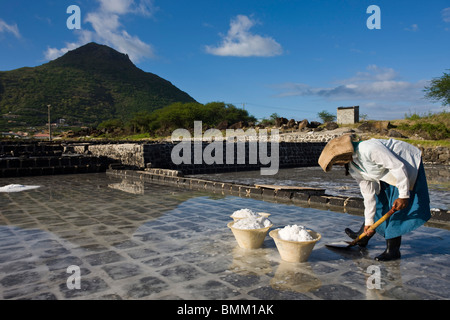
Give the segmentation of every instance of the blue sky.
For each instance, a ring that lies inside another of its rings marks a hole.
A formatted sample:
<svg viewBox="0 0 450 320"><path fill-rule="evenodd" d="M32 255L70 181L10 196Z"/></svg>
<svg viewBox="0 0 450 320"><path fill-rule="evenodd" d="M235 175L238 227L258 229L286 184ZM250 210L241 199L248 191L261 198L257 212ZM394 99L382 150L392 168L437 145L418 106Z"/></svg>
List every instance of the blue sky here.
<svg viewBox="0 0 450 320"><path fill-rule="evenodd" d="M430 79L442 76L450 67L450 0L421 1L385 0L308 1L228 0L90 0L55 0L33 1L16 0L0 2L0 70L5 71L27 66L31 67L43 64L75 48L92 41L110 46L128 55L139 68L165 78L200 102L224 101L245 109L258 118L269 117L273 112L288 118L318 120L317 113L323 110L335 114L337 107L359 105L361 114L366 115L368 119L387 120L403 118L405 114L443 111L441 104L424 99L423 89ZM68 29L66 23L71 14L66 13L69 5L77 5L81 10L81 29ZM371 4L380 8L380 29L369 29L366 24L374 12L366 12Z"/></svg>

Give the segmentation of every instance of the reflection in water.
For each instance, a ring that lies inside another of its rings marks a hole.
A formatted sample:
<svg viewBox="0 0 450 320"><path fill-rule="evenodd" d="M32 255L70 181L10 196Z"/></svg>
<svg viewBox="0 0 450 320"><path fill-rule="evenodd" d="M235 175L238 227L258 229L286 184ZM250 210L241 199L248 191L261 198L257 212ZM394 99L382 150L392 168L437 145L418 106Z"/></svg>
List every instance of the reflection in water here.
<svg viewBox="0 0 450 320"><path fill-rule="evenodd" d="M268 249L264 248L256 249L243 249L237 246L232 250L233 261L229 267L229 270L235 273L243 275L264 275L269 273L273 271L272 266L269 255Z"/></svg>
<svg viewBox="0 0 450 320"><path fill-rule="evenodd" d="M322 282L315 274L309 262L299 263L295 263L280 261L279 265L273 278L270 282L272 287L277 290L286 290L303 293L318 289L322 286Z"/></svg>
<svg viewBox="0 0 450 320"><path fill-rule="evenodd" d="M0 206L6 214L8 223L21 229L36 233L48 231L60 238L83 248L91 248L105 243L110 244L116 244L127 241L131 241L133 235L140 226L150 225L188 199L198 194L183 190L176 192L168 192L155 185L144 186L143 182L138 180L114 178L106 175L85 175L74 175L49 177L21 178L24 182L38 180L42 188L18 193L6 194L0 200ZM143 199L145 189L153 197ZM6 223L0 218L0 224Z"/></svg>
<svg viewBox="0 0 450 320"><path fill-rule="evenodd" d="M114 189L120 190L126 192L134 194L144 194L144 182L140 180L133 180L125 178L120 183L108 184L108 187Z"/></svg>

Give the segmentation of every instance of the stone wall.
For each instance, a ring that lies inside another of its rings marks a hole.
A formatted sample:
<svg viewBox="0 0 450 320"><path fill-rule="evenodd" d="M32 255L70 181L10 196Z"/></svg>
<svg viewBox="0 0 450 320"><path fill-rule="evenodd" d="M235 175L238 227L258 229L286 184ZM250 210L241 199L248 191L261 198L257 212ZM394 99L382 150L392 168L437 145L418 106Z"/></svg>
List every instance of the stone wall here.
<svg viewBox="0 0 450 320"><path fill-rule="evenodd" d="M433 164L450 165L450 150L449 148L439 147L429 147L425 148L423 147L419 147L422 151L423 162L426 164Z"/></svg>
<svg viewBox="0 0 450 320"><path fill-rule="evenodd" d="M128 143L123 144L84 144L76 145L72 147L75 153L84 154L88 154L99 157L99 156L103 156L108 158L119 162L126 166L138 168L144 168L146 163L144 157L144 144Z"/></svg>
<svg viewBox="0 0 450 320"><path fill-rule="evenodd" d="M172 158L172 150L178 143L149 144L143 146L144 154L144 162L150 167L177 170L181 171L186 174L209 173L232 171L256 170L262 167L269 167L273 163L263 164L259 155L259 148L257 152L256 163L250 160L250 154L254 154L251 148L250 142L241 143L244 145L244 152L242 152L243 159L245 159L244 163L238 163L237 156L241 153L237 143L234 143L234 160L231 164L227 159L227 142L221 142L223 153L222 160L211 164L206 164L204 158L205 152L208 154L207 148L210 143L202 142L202 163L196 163L195 158L194 143L191 143L191 151L190 160L180 164L175 164ZM278 161L279 168L294 167L316 166L321 152L326 143L322 142L314 142L310 143L296 142L282 142L278 144L278 150L279 154ZM271 145L269 142L267 147L269 159L271 156Z"/></svg>
<svg viewBox="0 0 450 320"><path fill-rule="evenodd" d="M108 161L105 157L81 156L74 155L72 156L65 155L61 156L46 156L16 157L10 157L0 158L0 177L40 176L45 175L72 174L83 173L95 173L107 171Z"/></svg>
<svg viewBox="0 0 450 320"><path fill-rule="evenodd" d="M0 157L10 157L31 156L29 155L38 156L58 156L62 155L64 149L62 145L58 143L46 142L39 142L35 141L25 142L0 141Z"/></svg>
<svg viewBox="0 0 450 320"><path fill-rule="evenodd" d="M4 160L0 165L1 169L7 169L8 175L13 174L14 168L20 168L23 173L29 168L50 168L56 166L64 167L65 155L89 157L93 158L98 157L108 159L100 161L102 171L105 163L115 162L132 169L159 168L180 171L186 174L207 173L234 171L256 170L265 167L270 167L271 163L262 164L259 152L257 152L256 163L250 162L249 154L255 155L254 150L250 151L252 141L234 142L234 161L226 161L226 143L223 141L223 158L221 163L206 164L203 155L205 150L209 150L209 155L213 154L208 147L210 143L202 142L201 155L203 162L196 164L194 160L194 147L192 142L190 163L174 164L172 157L172 150L178 144L169 142L149 143L106 143L102 142L65 144L57 143L28 142L16 143L0 143L0 158ZM317 161L323 148L327 141L343 133L336 133L324 131L301 135L288 133L280 135L278 168L317 166ZM450 165L450 149L442 147L420 147L423 153L424 164ZM243 163L238 163L236 158L239 153L237 144L244 145ZM267 159L271 162L275 159L270 157L271 144L267 142ZM83 165L78 163L73 165L79 167ZM94 166L99 165L90 159ZM33 162L27 158L36 158ZM50 164L41 165L41 161ZM47 172L58 172L46 169ZM50 156L51 160L43 159Z"/></svg>
<svg viewBox="0 0 450 320"><path fill-rule="evenodd" d="M152 143L144 144L134 143L112 144L92 144L78 145L72 148L74 152L82 154L89 154L95 156L104 156L121 163L128 167L141 169L149 167L178 170L188 174L233 171L255 170L270 165L261 165L259 156L256 163L250 163L249 158L250 142L245 142L245 164L238 164L236 160L232 163L227 164L226 157L226 145L223 141L223 158L221 163L206 164L204 161L200 164L195 164L194 157L194 143L191 144L191 158L190 163L175 164L172 160L172 150L178 143L165 142L160 143ZM339 135L331 133L324 132L307 135L284 134L280 136L279 151L279 168L298 167L317 166L317 161L326 142ZM422 148L424 163L429 164L435 164L450 165L450 148L434 147L436 148ZM202 142L202 160L205 149L210 143ZM268 143L268 156L270 156L270 143ZM238 153L235 142L235 158Z"/></svg>
<svg viewBox="0 0 450 320"><path fill-rule="evenodd" d="M332 139L342 135L341 131L340 133L325 131L318 131L316 132L312 131L308 133L299 134L294 132L292 133L284 133L280 134L280 142L284 142L288 143L292 142L299 143L326 143Z"/></svg>
<svg viewBox="0 0 450 320"><path fill-rule="evenodd" d="M106 171L109 163L107 158L101 156L97 157L86 154L81 155L72 153L70 154L65 153L66 149L61 143L57 142L23 141L0 141L0 177L38 176L43 175L73 174L80 173L94 173Z"/></svg>

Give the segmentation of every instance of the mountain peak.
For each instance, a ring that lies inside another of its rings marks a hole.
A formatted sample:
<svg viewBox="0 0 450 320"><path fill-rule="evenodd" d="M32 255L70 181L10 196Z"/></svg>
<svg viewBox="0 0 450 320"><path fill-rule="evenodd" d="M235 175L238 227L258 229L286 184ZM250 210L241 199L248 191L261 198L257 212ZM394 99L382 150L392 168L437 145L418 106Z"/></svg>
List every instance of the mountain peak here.
<svg viewBox="0 0 450 320"><path fill-rule="evenodd" d="M108 119L119 118L126 119L135 113L143 111L151 112L175 102L196 102L193 98L173 85L168 81L152 73L143 71L134 65L126 54L121 53L105 45L100 45L96 43L90 43L69 52L59 58L37 67L31 68L22 68L5 72L0 72L0 111L2 115L10 112L23 117L21 121L30 125L39 125L47 122L46 118L39 116L47 113L47 105L52 104L52 117L66 119L68 123L75 123L94 124Z"/></svg>
<svg viewBox="0 0 450 320"><path fill-rule="evenodd" d="M58 58L48 63L52 66L63 67L71 67L95 70L107 68L108 69L114 68L115 69L123 69L136 68L136 66L132 63L127 54L121 53L105 45L102 45L92 42L68 52L59 58Z"/></svg>

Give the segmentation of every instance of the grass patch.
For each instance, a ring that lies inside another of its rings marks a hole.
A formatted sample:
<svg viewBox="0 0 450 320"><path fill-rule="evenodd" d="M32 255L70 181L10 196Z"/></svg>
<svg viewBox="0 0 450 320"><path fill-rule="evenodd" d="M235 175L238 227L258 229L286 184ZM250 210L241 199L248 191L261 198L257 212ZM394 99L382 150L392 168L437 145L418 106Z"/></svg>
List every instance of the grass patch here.
<svg viewBox="0 0 450 320"><path fill-rule="evenodd" d="M450 146L450 140L418 140L408 139L396 138L397 140L401 140L416 146L429 147L445 147L449 148Z"/></svg>
<svg viewBox="0 0 450 320"><path fill-rule="evenodd" d="M406 125L406 124L398 126L398 129L407 132L414 134L418 134L419 136L428 137L432 140L442 140L450 138L450 131L447 126L442 123L435 124L423 122L419 122L412 125Z"/></svg>
<svg viewBox="0 0 450 320"><path fill-rule="evenodd" d="M427 148L438 147L443 147L450 148L450 141L449 139L445 140L421 140L417 139L401 138L393 138L396 140L400 140L419 147L419 146ZM390 138L383 135L377 134L373 134L372 135L368 135L363 139L365 140L372 139L388 139Z"/></svg>
<svg viewBox="0 0 450 320"><path fill-rule="evenodd" d="M151 137L150 133L141 133L139 134L130 135L122 137L121 138L121 139L134 141L145 140L152 140L155 138Z"/></svg>
<svg viewBox="0 0 450 320"><path fill-rule="evenodd" d="M445 111L439 113L424 115L421 116L416 113L408 115L405 115L405 119L390 122L397 128L395 129L403 132L407 136L417 135L426 140L444 141L450 138L450 113Z"/></svg>

